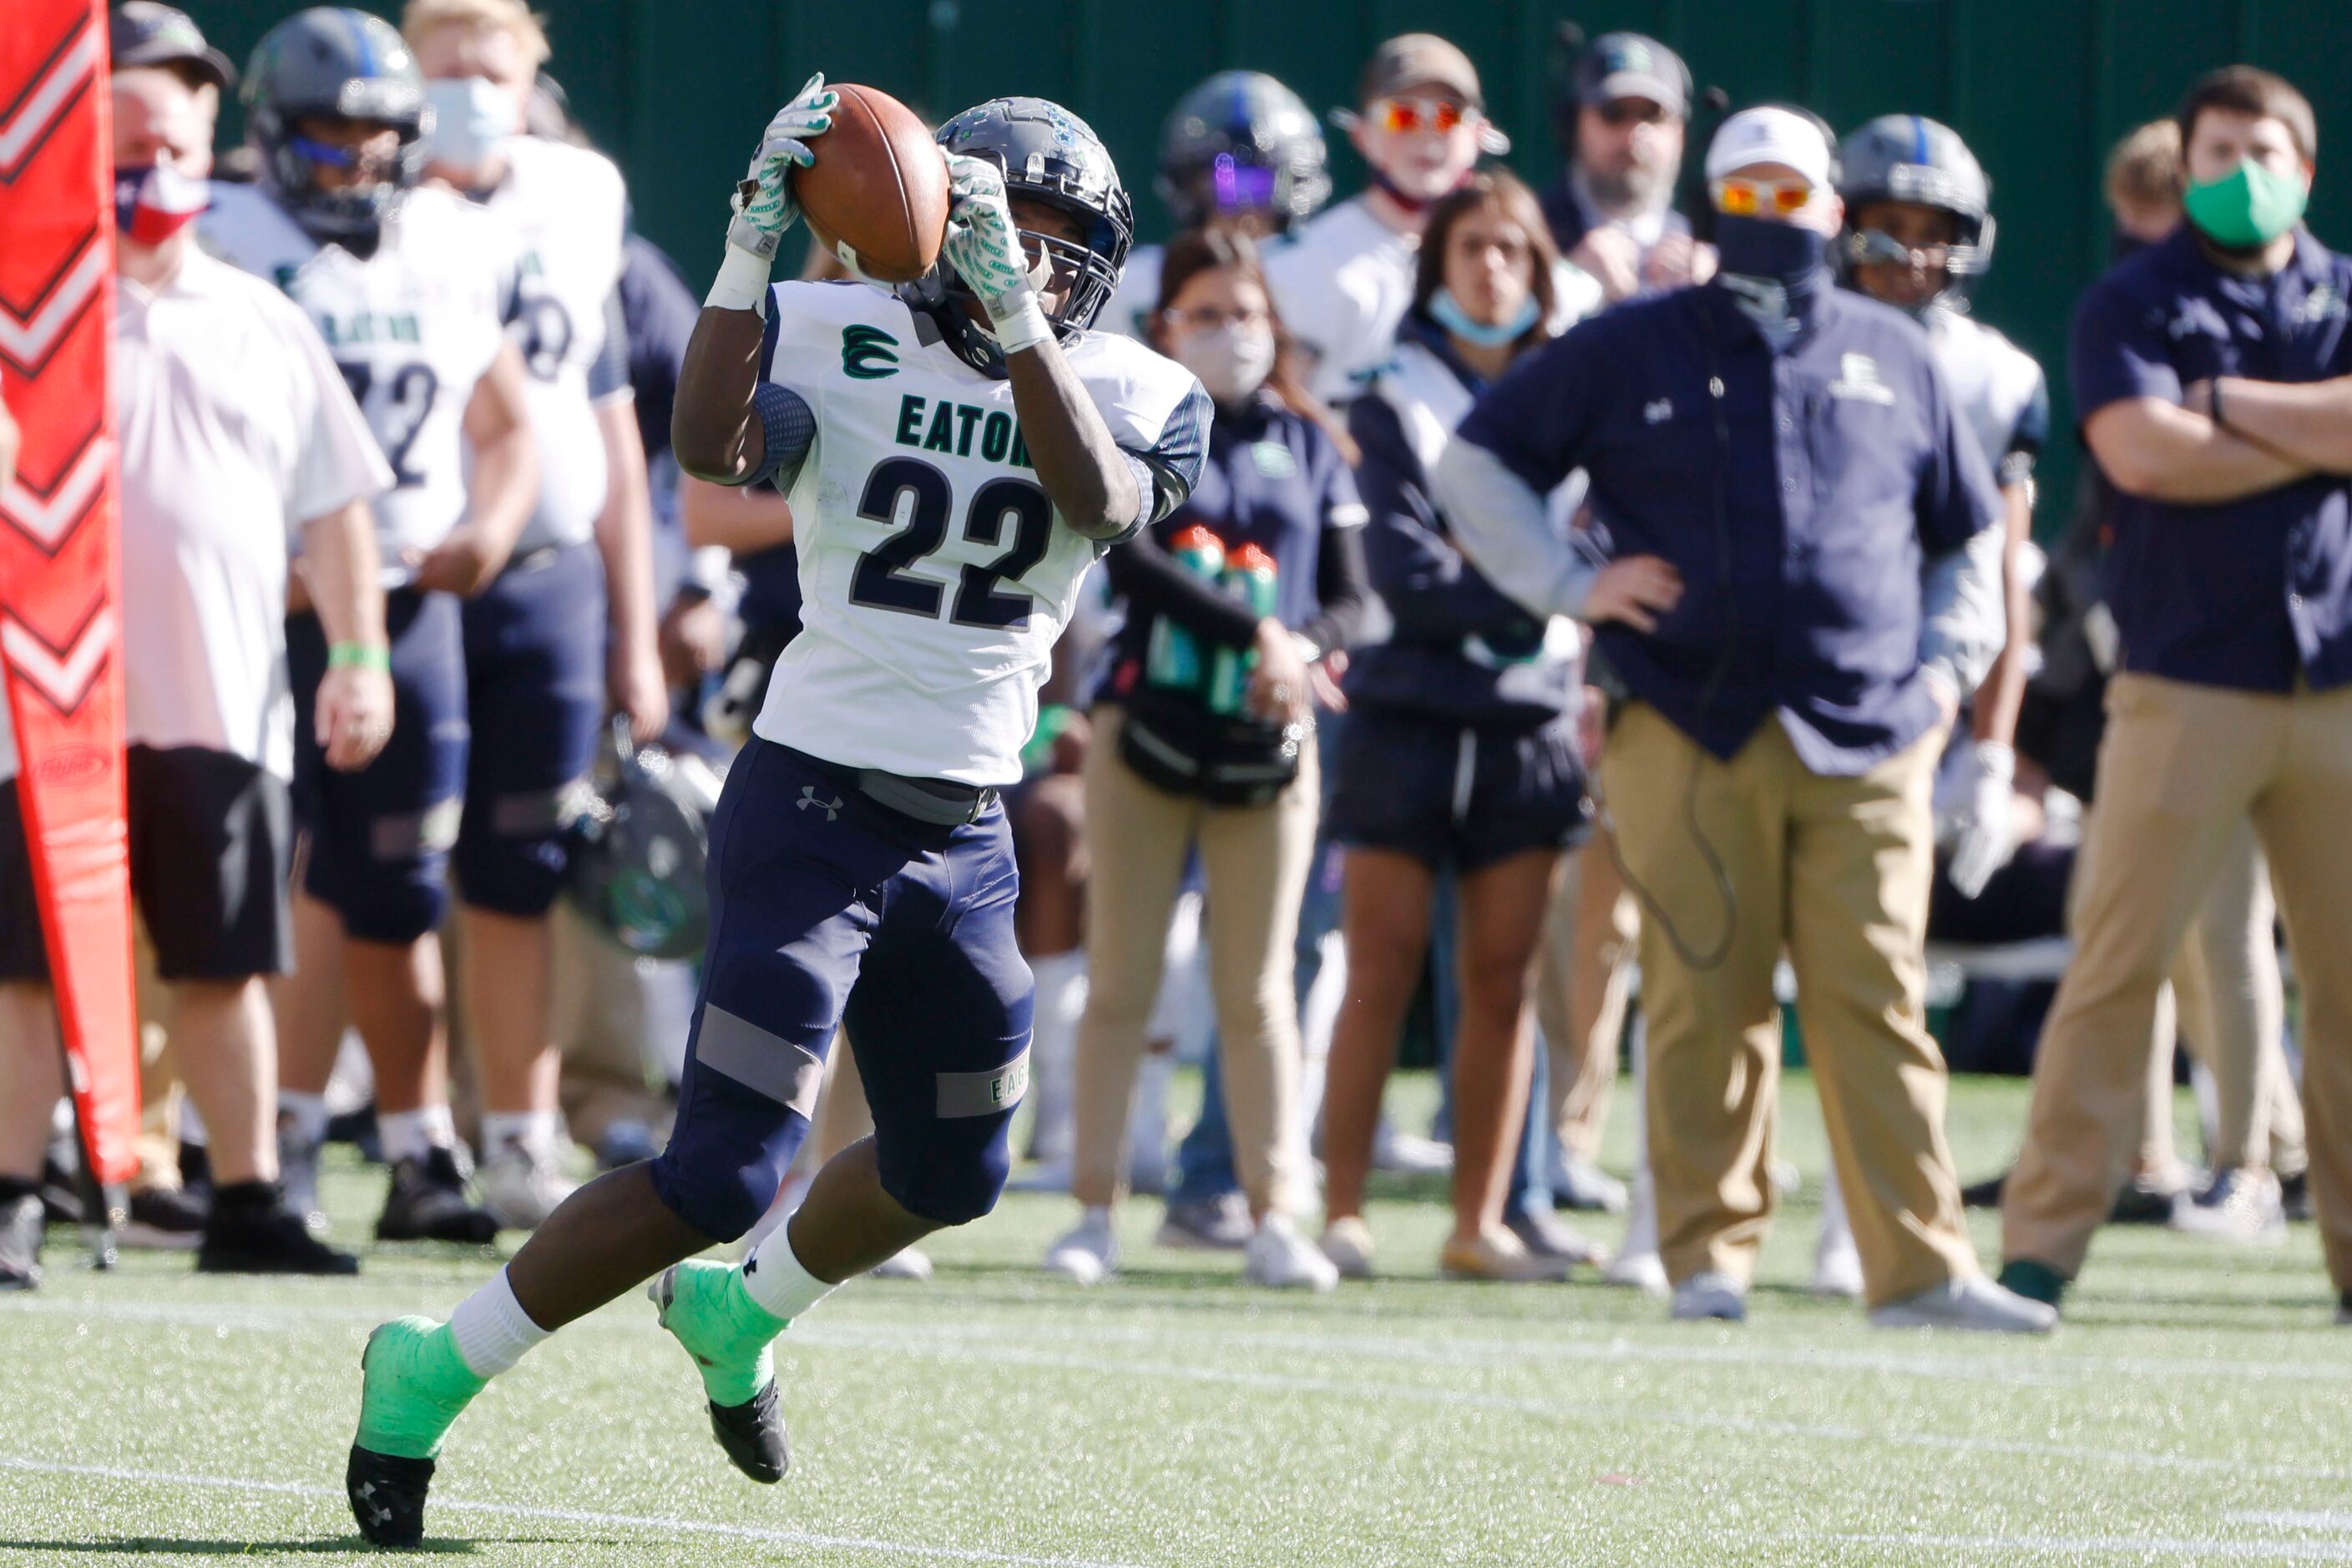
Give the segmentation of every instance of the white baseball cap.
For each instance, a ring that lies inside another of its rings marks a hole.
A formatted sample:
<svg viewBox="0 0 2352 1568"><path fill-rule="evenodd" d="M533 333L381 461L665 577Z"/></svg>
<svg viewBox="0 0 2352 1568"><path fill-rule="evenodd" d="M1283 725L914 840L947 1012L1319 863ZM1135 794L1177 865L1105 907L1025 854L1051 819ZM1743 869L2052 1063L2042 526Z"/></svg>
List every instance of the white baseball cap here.
<svg viewBox="0 0 2352 1568"><path fill-rule="evenodd" d="M1711 181L1764 163L1780 163L1795 170L1815 186L1826 189L1832 184L1832 153L1828 137L1816 123L1787 108L1762 106L1741 110L1725 121L1713 137L1706 157L1705 174Z"/></svg>

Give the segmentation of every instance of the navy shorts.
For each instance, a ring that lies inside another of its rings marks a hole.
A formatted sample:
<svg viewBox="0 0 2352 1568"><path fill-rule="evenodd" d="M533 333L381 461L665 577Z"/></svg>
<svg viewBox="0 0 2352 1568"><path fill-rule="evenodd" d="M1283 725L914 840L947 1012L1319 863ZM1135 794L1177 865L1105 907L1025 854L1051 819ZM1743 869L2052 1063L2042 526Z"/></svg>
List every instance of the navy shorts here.
<svg viewBox="0 0 2352 1568"><path fill-rule="evenodd" d="M1450 863L1458 870L1472 871L1525 851L1572 847L1588 831L1585 777L1576 746L1572 721L1564 718L1531 728L1488 725L1468 727L1421 715L1360 708L1350 711L1335 752L1338 784L1326 817L1330 837L1346 847L1393 850L1434 868Z"/></svg>
<svg viewBox="0 0 2352 1568"><path fill-rule="evenodd" d="M287 889L292 834L287 783L245 759L205 747L153 748L132 744L127 753L128 860L132 891L155 952L158 975L167 981L235 981L288 972L293 963ZM0 780L0 979L47 981L49 973L18 786Z"/></svg>
<svg viewBox="0 0 2352 1568"><path fill-rule="evenodd" d="M908 1211L944 1226L975 1219L993 1207L1009 1169L1008 1124L1025 1087L1034 987L1013 926L1018 881L1003 807L992 803L975 823L951 827L925 825L861 795L850 772L754 737L734 761L712 824L709 876L712 926L671 1141L652 1172L662 1200L702 1234L725 1240L743 1234L770 1205L810 1123L833 1036L845 1023L872 1112L881 1182Z"/></svg>
<svg viewBox="0 0 2352 1568"><path fill-rule="evenodd" d="M466 690L474 744L467 766L464 811L455 851L458 892L470 907L525 918L545 915L563 880L571 802L590 772L606 702L604 659L607 616L602 561L592 542L537 550L514 561L478 596L462 604Z"/></svg>
<svg viewBox="0 0 2352 1568"><path fill-rule="evenodd" d="M402 589L387 593L385 607L395 706L394 730L383 751L359 773L328 769L311 721L328 649L320 624L313 614L293 615L287 622L288 652L297 724L293 800L297 826L310 834L305 890L337 910L350 937L403 945L436 928L446 911L448 857L457 838L468 742L459 603L450 595Z"/></svg>

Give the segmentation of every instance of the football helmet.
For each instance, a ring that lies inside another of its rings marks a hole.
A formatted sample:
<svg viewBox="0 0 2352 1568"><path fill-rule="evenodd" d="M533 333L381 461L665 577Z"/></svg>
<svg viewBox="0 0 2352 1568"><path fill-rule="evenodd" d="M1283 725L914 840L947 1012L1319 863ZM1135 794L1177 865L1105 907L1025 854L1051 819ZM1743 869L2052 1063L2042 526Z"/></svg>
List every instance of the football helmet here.
<svg viewBox="0 0 2352 1568"><path fill-rule="evenodd" d="M662 959L699 958L709 936L709 909L705 882L709 820L717 808L720 784L713 770L698 756L630 744L625 723L616 723L571 831L565 892L574 906L629 952Z"/></svg>
<svg viewBox="0 0 2352 1568"><path fill-rule="evenodd" d="M257 47L246 72L242 97L247 112L247 137L259 157L261 181L314 240L373 242L383 221L422 177L426 162L423 138L428 115L420 71L401 36L383 19L349 7L318 6L297 13L270 29ZM359 154L302 135L299 124L312 118L380 122L399 133L398 152L379 178L332 190L320 183L321 169L353 167Z"/></svg>
<svg viewBox="0 0 2352 1568"><path fill-rule="evenodd" d="M1871 203L1892 200L1921 205L1952 214L1958 226L1946 262L1946 285L1921 311L1939 304L1963 310L1973 281L1990 268L1997 228L1990 210L1990 181L1959 134L1937 121L1916 115L1891 114L1868 121L1840 143L1842 169L1837 186L1846 210L1846 226L1832 252L1842 279L1851 284L1853 265L1874 261L1907 261L1907 257L1885 253L1886 240L1855 226L1854 214Z"/></svg>
<svg viewBox="0 0 2352 1568"><path fill-rule="evenodd" d="M1218 211L1265 209L1283 230L1319 211L1332 192L1326 142L1317 119L1299 97L1270 75L1231 69L1212 76L1181 98L1163 127L1155 189L1180 227L1195 227Z"/></svg>

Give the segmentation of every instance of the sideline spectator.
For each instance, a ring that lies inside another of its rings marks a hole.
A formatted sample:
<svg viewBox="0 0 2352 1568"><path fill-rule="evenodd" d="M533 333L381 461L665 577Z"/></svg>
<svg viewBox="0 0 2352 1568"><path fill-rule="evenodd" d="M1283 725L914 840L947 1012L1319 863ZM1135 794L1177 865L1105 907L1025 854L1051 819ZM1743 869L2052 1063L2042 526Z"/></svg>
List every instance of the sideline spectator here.
<svg viewBox="0 0 2352 1568"><path fill-rule="evenodd" d="M1463 561L1427 491L1427 473L1461 416L1514 360L1549 340L1555 254L1532 193L1507 172L1481 173L1433 209L1395 362L1350 408L1349 429L1363 453L1358 479L1370 516L1363 537L1370 585L1395 622L1388 642L1365 648L1346 683L1351 715L1332 759L1339 775L1328 827L1345 849L1345 925L1350 981L1334 1032L1323 1116L1328 1219L1321 1247L1346 1278L1370 1278L1374 1247L1362 1210L1382 1091L1427 956L1441 872L1456 878L1460 1003L1453 1051L1454 1228L1442 1247L1441 1268L1454 1277L1517 1281L1564 1279L1571 1263L1592 1261L1594 1248L1542 1209L1506 1213L1507 1189L1534 1073L1531 976L1562 849L1582 836L1584 780L1574 732L1580 638L1572 621L1532 616ZM1555 490L1550 508L1563 526L1582 491L1573 481Z"/></svg>
<svg viewBox="0 0 2352 1568"><path fill-rule="evenodd" d="M131 880L156 954L173 1052L209 1134L213 1192L195 1266L215 1272L352 1274L358 1259L317 1241L280 1193L275 1137L276 1035L265 977L287 969L294 725L283 631L292 538L299 534L304 584L333 651L315 700L315 726L330 768L362 769L390 736L394 710L370 502L394 481L320 334L274 289L196 250L190 226L204 205L215 111L228 72L185 16L146 6L117 20L112 99L118 273L115 383L121 456L122 616ZM58 1057L24 827L13 788L0 809L0 901L12 911L5 953L6 1053L23 1063ZM37 1071L9 1088L27 1110L11 1135L38 1138L0 1151L0 1205L15 1206L24 1177L37 1174L55 1090ZM0 1277L28 1284L37 1274L0 1243Z"/></svg>
<svg viewBox="0 0 2352 1568"><path fill-rule="evenodd" d="M1649 1143L1663 1254L1678 1319L1742 1319L1756 1252L1773 1205L1769 1150L1781 1043L1772 971L1785 944L1798 972L1798 1008L1853 1211L1875 1324L2046 1331L2055 1315L1985 1280L1967 1237L1943 1131L1944 1068L1924 1023L1923 935L1931 855L1927 788L1954 709L1998 649L1999 496L1916 322L1832 286L1826 253L1840 221L1830 132L1804 112L1764 106L1727 120L1706 155L1722 267L1714 282L1609 310L1523 361L1477 404L1438 465L1436 489L1470 558L1536 615L1573 614L1598 626L1598 647L1630 699L1613 717L1601 774L1630 879L1645 898L1642 941ZM1583 466L1611 564L1598 568L1548 520L1542 496Z"/></svg>
<svg viewBox="0 0 2352 1568"><path fill-rule="evenodd" d="M2305 1090L2314 1128L2311 1177L2332 1279L2352 1313L2352 1172L2335 1128L2351 1114L2352 879L2344 875L2342 824L2352 812L2352 611L2346 471L2352 470L2352 344L2344 329L2352 268L2300 225L2313 174L2316 129L2308 101L2279 76L2232 66L2200 78L2179 111L2187 182L2182 228L2095 283L2076 312L2074 377L2087 444L2116 490L2107 576L2123 664L2110 686L2098 804L2088 828L2076 904L2077 949L2044 1034L2024 1152L2004 1192L2004 1276L2017 1289L2055 1302L2126 1172L2147 1102L2147 1049L2163 977L2247 816L2267 852L2305 994ZM2208 1205L2266 1213L2279 1203L2274 1176L2250 1163L2217 1175Z"/></svg>
<svg viewBox="0 0 2352 1568"><path fill-rule="evenodd" d="M1129 1105L1160 980L1170 918L1188 857L1197 844L1212 910L1208 933L1229 1120L1255 1230L1245 1248L1245 1277L1257 1285L1328 1289L1337 1279L1329 1261L1295 1229L1292 1216L1309 1198L1307 1152L1296 1113L1300 1049L1292 968L1293 942L1319 812L1314 701L1338 707L1337 668L1364 614L1360 505L1349 468L1352 446L1300 384L1252 244L1239 237L1206 230L1183 237L1167 255L1155 345L1197 374L1215 405L1207 466L1189 501L1158 526L1110 552L1106 566L1128 613L1096 712L1086 776L1087 852L1094 879L1119 894L1087 902L1090 993L1076 1051L1076 1150L1071 1189L1084 1209L1079 1225L1048 1249L1045 1268L1087 1284L1116 1268L1112 1212L1125 1167ZM1227 589L1206 575L1212 538L1214 552L1244 583Z"/></svg>
<svg viewBox="0 0 2352 1568"><path fill-rule="evenodd" d="M1596 38L1575 60L1565 100L1553 105L1554 131L1569 165L1542 198L1555 243L1570 261L1596 280L1608 304L1643 293L1705 281L1715 263L1711 248L1695 240L1688 219L1672 207L1685 148L1692 88L1690 71L1678 56L1656 40L1636 33L1617 32Z"/></svg>

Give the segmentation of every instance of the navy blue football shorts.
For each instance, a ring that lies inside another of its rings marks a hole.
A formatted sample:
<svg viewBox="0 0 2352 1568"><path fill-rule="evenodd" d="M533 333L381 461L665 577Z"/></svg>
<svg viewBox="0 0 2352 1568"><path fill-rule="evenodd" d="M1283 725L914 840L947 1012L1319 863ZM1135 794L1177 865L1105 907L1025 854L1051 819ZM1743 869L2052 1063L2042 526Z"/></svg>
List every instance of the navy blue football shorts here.
<svg viewBox="0 0 2352 1568"><path fill-rule="evenodd" d="M1350 710L1336 751L1336 789L1326 818L1328 834L1344 846L1400 852L1433 868L1448 865L1470 872L1531 849L1565 849L1580 843L1588 830L1584 777L1570 721L1560 719L1533 726L1473 725L1360 706Z"/></svg>
<svg viewBox="0 0 2352 1568"><path fill-rule="evenodd" d="M1015 866L1003 807L992 802L975 822L950 827L923 823L859 794L856 773L755 737L736 758L712 823L709 877L712 925L673 1135L652 1172L661 1199L702 1234L726 1240L743 1235L772 1203L811 1121L831 1040L845 1024L872 1110L881 1182L908 1211L944 1226L967 1222L992 1209L1010 1168L1009 1123L1026 1085L1034 984L1014 940Z"/></svg>

